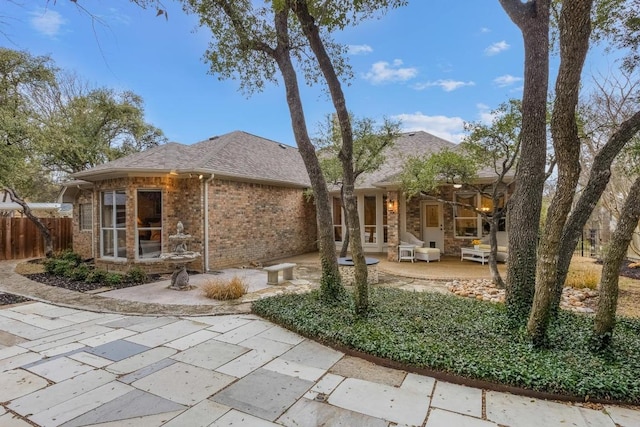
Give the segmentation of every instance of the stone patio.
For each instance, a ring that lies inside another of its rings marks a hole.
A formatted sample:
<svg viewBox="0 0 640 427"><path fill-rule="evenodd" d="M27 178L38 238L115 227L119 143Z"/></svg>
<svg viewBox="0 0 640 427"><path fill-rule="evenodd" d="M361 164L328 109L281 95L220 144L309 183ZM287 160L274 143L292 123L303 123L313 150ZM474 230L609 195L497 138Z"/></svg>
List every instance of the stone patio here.
<svg viewBox="0 0 640 427"><path fill-rule="evenodd" d="M635 408L607 405L586 405L548 401L447 383L430 377L383 367L336 351L247 313L248 303L191 304L177 297L191 291L172 291L174 304L71 293L62 289L46 289L13 273L12 263L0 262L0 289L19 289L39 298L49 297L63 306L38 301L0 308L0 426L163 426L175 427L204 425L295 426L382 426L415 425L430 427L457 426L466 427L571 425L585 427L640 426L640 412ZM438 263L412 263L411 277L391 274L411 264L381 262L381 285L411 290L448 292L443 282L430 277ZM298 258L297 280L283 286L257 289L250 294L256 298L268 292L293 292L313 286L319 268ZM139 294L149 293L148 289L137 287Z"/></svg>
<svg viewBox="0 0 640 427"><path fill-rule="evenodd" d="M459 426L475 427L565 425L591 427L640 426L640 412L635 409L609 405L592 408L581 405L548 401L451 384L430 377L382 367L313 342L251 314L188 317L172 316L135 316L90 312L35 302L6 307L0 311L0 329L5 332L0 340L0 426L167 426L172 427L205 425L292 426L380 426L413 425L430 427Z"/></svg>

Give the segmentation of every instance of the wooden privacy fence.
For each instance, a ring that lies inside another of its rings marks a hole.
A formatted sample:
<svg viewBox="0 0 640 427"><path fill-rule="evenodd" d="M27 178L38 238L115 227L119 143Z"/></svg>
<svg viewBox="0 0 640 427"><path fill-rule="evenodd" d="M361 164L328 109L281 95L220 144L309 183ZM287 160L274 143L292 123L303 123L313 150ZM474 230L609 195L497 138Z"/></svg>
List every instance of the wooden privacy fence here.
<svg viewBox="0 0 640 427"><path fill-rule="evenodd" d="M18 218L0 217L0 260L11 260L38 257L42 257L45 255L44 246L44 239L42 234L34 223L27 218ZM43 222L51 232L53 248L54 252L72 248L72 218L41 218Z"/></svg>

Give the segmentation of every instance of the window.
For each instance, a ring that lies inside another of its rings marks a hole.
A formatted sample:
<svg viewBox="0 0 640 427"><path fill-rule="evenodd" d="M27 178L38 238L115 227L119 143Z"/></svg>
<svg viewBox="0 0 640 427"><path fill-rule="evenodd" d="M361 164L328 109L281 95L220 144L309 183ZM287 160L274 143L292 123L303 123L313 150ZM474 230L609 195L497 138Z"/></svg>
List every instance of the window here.
<svg viewBox="0 0 640 427"><path fill-rule="evenodd" d="M79 227L80 231L92 231L92 207L91 203L84 203L79 205Z"/></svg>
<svg viewBox="0 0 640 427"><path fill-rule="evenodd" d="M456 205L454 208L454 232L456 237L479 237L479 219L478 221L479 216L473 208L477 206L477 193L457 193L453 195L456 202L467 206Z"/></svg>
<svg viewBox="0 0 640 427"><path fill-rule="evenodd" d="M159 258L162 247L162 192L158 190L139 190L137 193L137 236L138 258Z"/></svg>
<svg viewBox="0 0 640 427"><path fill-rule="evenodd" d="M106 257L123 258L127 258L126 245L126 195L124 191L107 191L101 193L101 256Z"/></svg>
<svg viewBox="0 0 640 427"><path fill-rule="evenodd" d="M480 209L484 212L490 213L493 212L493 203L491 197L483 195L481 196L480 205L481 203ZM488 221L483 218L482 221L482 235L484 236L489 234L490 229L490 225ZM506 231L506 222L504 217L499 220L498 227L498 231ZM503 209L505 200L504 196L501 196L498 202L498 207Z"/></svg>
<svg viewBox="0 0 640 427"><path fill-rule="evenodd" d="M333 216L334 236L334 240L337 242L341 242L343 239L342 213L341 201L339 197L332 197L332 212Z"/></svg>
<svg viewBox="0 0 640 427"><path fill-rule="evenodd" d="M376 243L377 241L376 199L376 196L364 196L364 243Z"/></svg>

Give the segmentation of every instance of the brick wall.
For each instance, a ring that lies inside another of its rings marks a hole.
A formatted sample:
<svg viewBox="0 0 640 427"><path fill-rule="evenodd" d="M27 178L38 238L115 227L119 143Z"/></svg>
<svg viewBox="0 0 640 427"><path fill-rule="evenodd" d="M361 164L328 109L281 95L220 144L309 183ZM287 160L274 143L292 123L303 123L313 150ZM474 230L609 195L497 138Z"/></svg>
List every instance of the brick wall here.
<svg viewBox="0 0 640 427"><path fill-rule="evenodd" d="M196 178L165 177L121 178L97 182L93 191L81 192L74 205L73 225L74 250L86 258L95 256L97 266L112 271L126 271L135 263L151 273L172 271L173 266L155 259L137 259L136 234L137 213L135 208L138 189L160 190L162 194L162 252L174 251L168 236L175 234L178 220L184 224L184 232L192 236L187 249L204 253L204 182ZM275 259L316 250L317 234L315 208L312 202L307 202L302 190L258 184L221 180L214 180L209 186L209 267L213 269L258 262L264 263ZM100 231L100 203L101 191L120 190L126 192L126 260L100 259L100 243L98 238ZM93 202L93 233L96 238L92 241L90 232L81 232L79 222L79 203ZM189 269L204 271L205 265L204 258L190 264Z"/></svg>
<svg viewBox="0 0 640 427"><path fill-rule="evenodd" d="M92 207L92 223L94 228L98 219L97 212L93 198L93 194L91 190L84 190L79 192L76 203L74 202L72 220L73 244L73 250L84 258L87 259L93 257L92 243L93 243L92 235L94 232L93 228L85 231L80 230L80 204L90 204Z"/></svg>
<svg viewBox="0 0 640 427"><path fill-rule="evenodd" d="M197 178L180 178L169 176L161 177L146 177L122 178L100 181L95 184L93 209L94 213L94 234L96 238L93 245L97 266L112 271L126 271L133 265L138 265L149 273L168 272L173 271L173 265L155 259L145 260L137 260L136 229L137 217L136 206L137 190L142 189L162 191L162 252L172 251L168 235L176 233L176 227L178 220L183 221L185 232L192 235L193 239L189 244L189 250L202 251L202 240L203 235L201 215L202 209L202 182ZM100 203L101 191L120 190L126 192L126 243L127 255L126 260L112 260L100 258L100 241L98 237L100 232ZM76 248L76 239L82 242L79 247L83 256L88 252L83 231L79 233L79 226L74 228L74 248ZM201 260L189 264L188 269L203 271L203 262ZM74 222L78 220L79 203L83 200L80 196L74 208Z"/></svg>
<svg viewBox="0 0 640 427"><path fill-rule="evenodd" d="M256 262L264 263L275 259L316 250L317 234L315 208L312 202L306 202L302 189L296 189L215 179L209 186L209 260L210 268L219 268Z"/></svg>

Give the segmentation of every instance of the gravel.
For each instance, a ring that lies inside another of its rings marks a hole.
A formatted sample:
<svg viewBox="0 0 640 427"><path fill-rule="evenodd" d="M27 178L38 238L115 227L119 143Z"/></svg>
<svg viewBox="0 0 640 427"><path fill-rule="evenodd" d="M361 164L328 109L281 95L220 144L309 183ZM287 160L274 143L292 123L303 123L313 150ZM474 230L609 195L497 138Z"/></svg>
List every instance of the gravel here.
<svg viewBox="0 0 640 427"><path fill-rule="evenodd" d="M0 292L0 306L5 305L16 304L18 303L30 301L28 298L26 298L19 296L11 294Z"/></svg>

